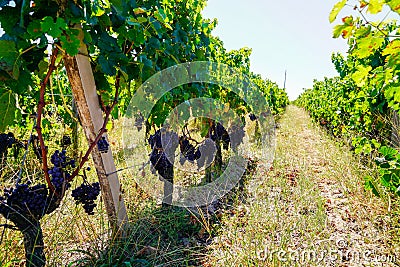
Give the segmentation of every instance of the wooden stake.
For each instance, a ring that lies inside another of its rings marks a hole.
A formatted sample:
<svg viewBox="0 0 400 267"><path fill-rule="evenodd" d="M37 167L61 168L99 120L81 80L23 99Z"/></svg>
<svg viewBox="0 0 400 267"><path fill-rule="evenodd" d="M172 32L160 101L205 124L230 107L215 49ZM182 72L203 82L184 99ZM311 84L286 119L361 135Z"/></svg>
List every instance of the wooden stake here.
<svg viewBox="0 0 400 267"><path fill-rule="evenodd" d="M94 77L88 56L86 45L82 43L80 49L79 54L73 57L66 55L64 59L65 66L71 86L74 99L79 114L80 120L88 142L92 143L101 128L104 121L103 114L100 108ZM128 220L127 213L123 199L122 192L112 154L111 147L107 153L100 153L96 146L93 150L92 156L96 169L102 191L102 195L111 226L113 230L114 234L124 235L124 227ZM103 135L107 138L106 134Z"/></svg>
<svg viewBox="0 0 400 267"><path fill-rule="evenodd" d="M285 70L285 74L284 83L284 88L282 89L286 89L287 73L287 70Z"/></svg>

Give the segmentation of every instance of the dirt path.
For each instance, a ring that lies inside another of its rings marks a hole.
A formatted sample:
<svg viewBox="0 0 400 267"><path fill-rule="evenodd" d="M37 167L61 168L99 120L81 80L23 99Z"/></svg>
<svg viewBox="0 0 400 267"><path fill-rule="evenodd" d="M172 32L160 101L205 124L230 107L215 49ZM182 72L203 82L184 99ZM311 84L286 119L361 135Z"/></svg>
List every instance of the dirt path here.
<svg viewBox="0 0 400 267"><path fill-rule="evenodd" d="M210 248L211 253L210 262L212 266L397 266L400 259L398 240L394 240L398 233L392 229L387 204L363 191L363 178L371 171L366 169L344 148L340 147L320 129L314 126L305 111L290 105L281 120L277 133L277 147L274 165L269 171L261 165L256 176L247 186L250 193L248 201L239 205L236 210L225 215L221 220L220 234Z"/></svg>

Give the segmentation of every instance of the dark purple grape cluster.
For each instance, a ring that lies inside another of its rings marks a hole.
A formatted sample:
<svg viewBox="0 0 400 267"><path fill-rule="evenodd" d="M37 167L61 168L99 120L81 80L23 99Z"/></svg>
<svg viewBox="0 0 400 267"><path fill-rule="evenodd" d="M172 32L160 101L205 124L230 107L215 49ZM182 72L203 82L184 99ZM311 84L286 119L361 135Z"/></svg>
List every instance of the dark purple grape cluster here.
<svg viewBox="0 0 400 267"><path fill-rule="evenodd" d="M62 150L61 152L58 150L57 149L51 157L51 162L54 166L55 167L63 168L64 169L70 166L73 168L75 167L75 160L71 159L66 156L66 150Z"/></svg>
<svg viewBox="0 0 400 267"><path fill-rule="evenodd" d="M36 218L41 218L46 212L49 201L48 190L44 184L40 184L32 186L28 183L26 184L18 184L13 188L4 190L4 196L0 197L0 213L4 214L9 211L17 212L26 216Z"/></svg>
<svg viewBox="0 0 400 267"><path fill-rule="evenodd" d="M52 194L45 184L33 185L29 182L25 184L18 184L13 188L4 190L4 195L0 197L0 213L6 216L8 214L15 212L19 213L28 218L34 218L39 221L43 216L45 214L52 212L57 206L56 202L59 196L63 195L64 191L70 188L70 183L67 181L70 176L70 171L74 168L76 164L74 160L67 157L65 149L61 151L57 150L51 157L51 162L53 166L48 172L51 177L51 181L58 195ZM84 184L73 191L73 196L76 201L83 204L85 211L89 214L93 214L93 210L95 206L94 201L100 193L100 187L98 183L94 183L91 185Z"/></svg>
<svg viewBox="0 0 400 267"><path fill-rule="evenodd" d="M211 139L216 142L220 142L222 144L223 148L227 150L229 148L229 144L231 145L232 149L236 149L243 141L244 135L245 137L244 126L242 125L234 125L230 127L229 132L219 123L216 123L212 129L210 136Z"/></svg>
<svg viewBox="0 0 400 267"><path fill-rule="evenodd" d="M64 188L63 188L65 185L65 189L69 189L71 184L65 181L70 178L70 173L68 173L68 169L69 167L73 168L77 167L75 165L75 160L71 159L66 156L66 150L61 150L63 151L56 150L52 156L51 157L51 161L54 166L49 171L49 175L52 177L51 180L52 183L56 189L57 192L62 192Z"/></svg>
<svg viewBox="0 0 400 267"><path fill-rule="evenodd" d="M157 148L155 149L160 149L162 148L161 131L162 130L157 130L155 133L148 138L148 142L152 149Z"/></svg>
<svg viewBox="0 0 400 267"><path fill-rule="evenodd" d="M150 161L152 165L162 177L165 177L169 169L173 168L173 163L170 162L173 161L174 157L175 150L176 150L179 143L178 135L174 132L168 131L166 129L156 130L156 132L148 138L148 142L152 149L152 151L150 154Z"/></svg>
<svg viewBox="0 0 400 267"><path fill-rule="evenodd" d="M182 156L180 159L180 163L183 165L186 160L193 162L201 157L201 153L199 149L198 148L196 149L190 142L186 136L181 136L179 139L180 150L182 155Z"/></svg>
<svg viewBox="0 0 400 267"><path fill-rule="evenodd" d="M165 175L167 172L167 170L173 167L173 165L166 156L164 152L157 150L153 150L151 154L150 155L150 160L152 164L152 165L162 177L165 177Z"/></svg>
<svg viewBox="0 0 400 267"><path fill-rule="evenodd" d="M251 113L250 115L249 113L249 117L251 121L253 121L257 120L257 118L255 114Z"/></svg>
<svg viewBox="0 0 400 267"><path fill-rule="evenodd" d="M62 138L62 146L66 147L72 144L71 137L67 135L64 135Z"/></svg>
<svg viewBox="0 0 400 267"><path fill-rule="evenodd" d="M10 132L7 134L4 133L0 134L0 157L6 156L7 154L8 149L12 147L12 146L16 141L14 137L13 133Z"/></svg>
<svg viewBox="0 0 400 267"><path fill-rule="evenodd" d="M49 170L49 174L52 178L51 177L51 182L55 188L57 192L62 192L67 189L69 189L71 185L70 184L69 182L66 182L66 178L69 178L69 173L64 173L61 168L55 167L54 167ZM64 177L65 175L65 179Z"/></svg>
<svg viewBox="0 0 400 267"><path fill-rule="evenodd" d="M50 190L44 184L40 184L31 186L30 182L23 184L18 184L13 188L4 190L4 196L0 198L0 213L4 213L14 211L21 213L25 216L40 219L43 215L47 213L49 205L54 200L55 194L50 194ZM56 192L60 194L65 190L69 188L71 184L66 181L70 176L68 170L75 167L75 161L67 157L65 150L61 151L57 150L51 157L51 162L54 166L47 171L51 177L51 181L56 190Z"/></svg>
<svg viewBox="0 0 400 267"><path fill-rule="evenodd" d="M230 130L231 144L232 149L236 149L243 141L244 135L245 137L244 127L242 124L241 126L233 125Z"/></svg>
<svg viewBox="0 0 400 267"><path fill-rule="evenodd" d="M70 165L71 168L75 168L75 160L67 158L65 149L60 152L61 151L57 150L56 150L52 156L51 154L51 163L53 163L54 167L49 170L49 174L51 177L51 182L56 189L56 191L60 193L71 187L70 183L66 182L66 179L69 179L70 175L67 170Z"/></svg>
<svg viewBox="0 0 400 267"><path fill-rule="evenodd" d="M88 215L93 215L94 213L93 211L96 206L95 202L94 201L96 200L100 193L100 186L98 182L96 182L91 184L85 183L83 183L78 187L73 190L71 194L77 204L82 204L85 211Z"/></svg>
<svg viewBox="0 0 400 267"><path fill-rule="evenodd" d="M214 124L210 138L215 142L221 142L223 146L223 148L227 150L230 142L230 138L228 133L224 126L220 123L216 123L218 124Z"/></svg>
<svg viewBox="0 0 400 267"><path fill-rule="evenodd" d="M101 153L107 153L109 148L109 144L106 139L105 137L102 137L97 143L98 148Z"/></svg>
<svg viewBox="0 0 400 267"><path fill-rule="evenodd" d="M198 150L200 151L201 155L201 157L197 160L197 164L198 168L199 169L205 166L209 166L213 161L216 153L216 148L213 141L211 139L207 138L199 147Z"/></svg>

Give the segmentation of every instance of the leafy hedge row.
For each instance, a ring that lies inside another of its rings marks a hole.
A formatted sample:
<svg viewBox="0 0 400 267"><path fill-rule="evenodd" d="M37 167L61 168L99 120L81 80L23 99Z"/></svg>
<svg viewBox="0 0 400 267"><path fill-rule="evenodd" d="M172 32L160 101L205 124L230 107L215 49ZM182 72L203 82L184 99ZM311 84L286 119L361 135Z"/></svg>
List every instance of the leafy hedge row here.
<svg viewBox="0 0 400 267"><path fill-rule="evenodd" d="M352 5L352 12L358 12L360 17L350 15L342 18L342 23L334 27L334 38L341 36L348 40L349 48L347 58L339 54L333 54L332 61L340 76L332 78L326 78L322 81L314 81L313 88L304 91L295 103L307 109L312 118L328 129L335 136L350 140L355 153L374 158L380 169L380 182L393 193L400 195L400 161L399 144L394 143L392 136L398 135L399 126L394 124L392 119L395 113L400 111L400 86L399 82L400 66L400 27L396 20L387 20L374 23L367 17L381 12L386 7L391 9L393 16L399 16L400 4L395 1L360 1L356 6ZM348 1L344 0L336 4L330 15L330 22L334 21L339 13L346 5ZM369 176L366 180L366 187L378 195L374 179Z"/></svg>

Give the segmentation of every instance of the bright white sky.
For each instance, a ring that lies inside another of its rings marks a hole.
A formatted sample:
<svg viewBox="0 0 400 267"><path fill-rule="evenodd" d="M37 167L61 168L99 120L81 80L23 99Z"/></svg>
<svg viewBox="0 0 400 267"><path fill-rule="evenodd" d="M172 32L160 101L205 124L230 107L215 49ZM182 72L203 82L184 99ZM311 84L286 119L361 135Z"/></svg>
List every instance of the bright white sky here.
<svg viewBox="0 0 400 267"><path fill-rule="evenodd" d="M329 14L336 1L332 0L308 0L304 1L282 0L208 0L208 5L203 13L205 18L218 18L218 25L213 34L219 36L228 50L240 48L246 46L253 49L251 60L251 68L253 72L261 74L263 78L267 78L277 83L283 88L285 70L287 70L287 81L286 86L290 99L294 100L306 88L311 88L314 79L337 76L337 72L331 62L331 54L335 51L344 53L348 50L346 40L331 38L334 25L329 23ZM349 10L345 10L341 15L348 14Z"/></svg>

